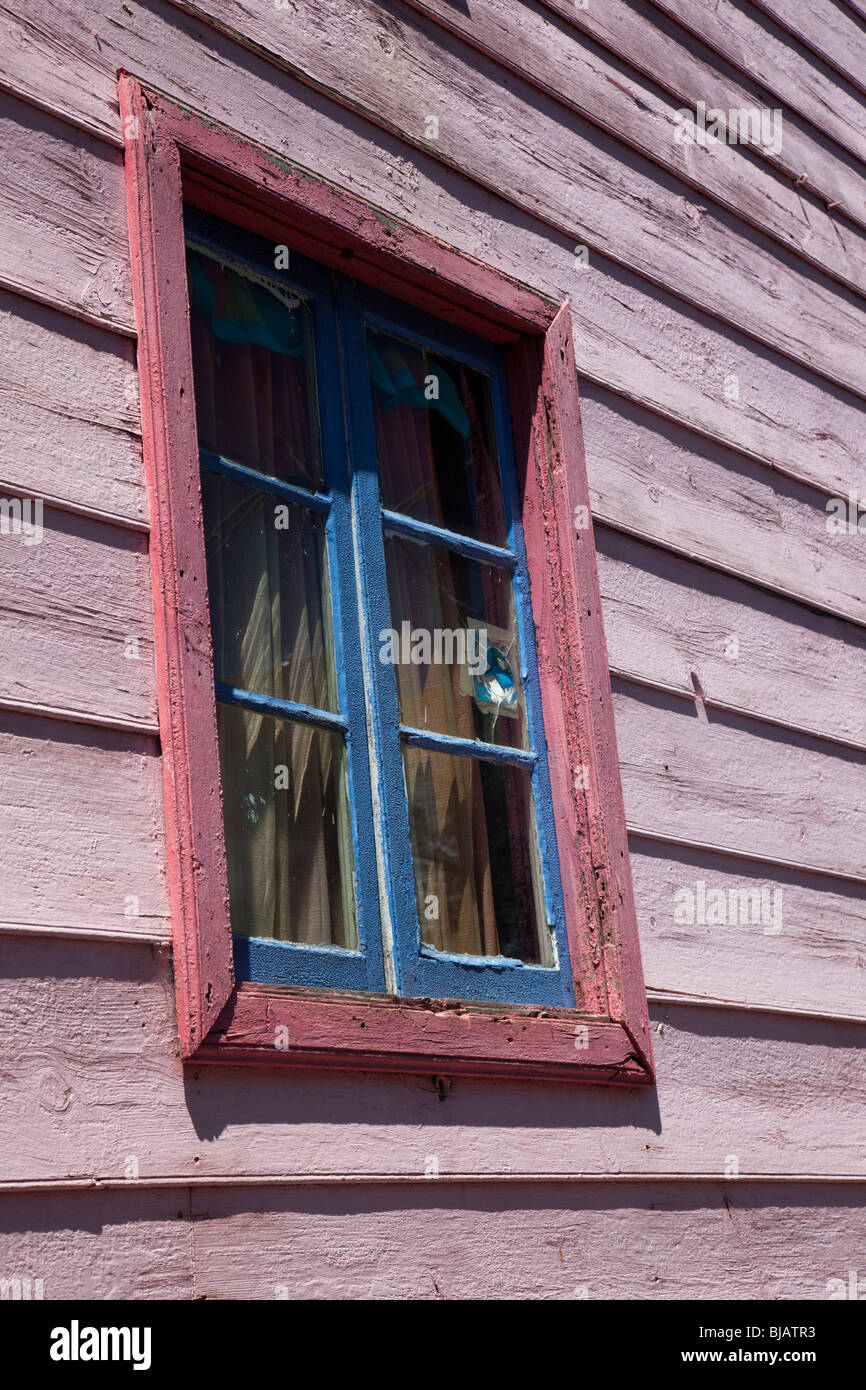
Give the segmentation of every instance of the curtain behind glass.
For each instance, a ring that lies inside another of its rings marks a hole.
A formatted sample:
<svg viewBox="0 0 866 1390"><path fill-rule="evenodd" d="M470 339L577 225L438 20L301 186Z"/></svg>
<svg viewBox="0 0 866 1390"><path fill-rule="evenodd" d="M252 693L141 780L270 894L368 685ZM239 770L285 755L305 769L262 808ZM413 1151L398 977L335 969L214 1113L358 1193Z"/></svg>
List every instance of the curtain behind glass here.
<svg viewBox="0 0 866 1390"><path fill-rule="evenodd" d="M233 932L309 944L355 946L350 866L344 863L348 833L343 739L304 724L223 705L219 707L220 745ZM216 681L318 708L336 708L325 552L320 519L305 508L290 506L287 527L274 524L278 499L203 471L202 487ZM310 376L310 337L306 306L291 307L229 268L191 252L191 322L197 419L201 444L225 457L267 473L314 486L320 474Z"/></svg>
<svg viewBox="0 0 866 1390"><path fill-rule="evenodd" d="M404 760L411 821L424 832L414 836L413 851L422 942L438 950L471 955L499 955L499 950L480 766L474 759L442 758L415 749L412 758ZM422 404L397 403L374 385L373 396L383 496L403 501L399 509L443 526L443 504L433 452L430 427L431 411ZM436 582L436 558L432 546L394 546L388 556L392 614L411 612L416 627L456 629L466 626L453 595ZM439 682L434 697L444 705L437 715L442 726L469 740L475 737L471 701L456 696L451 682ZM431 668L412 664L400 673L413 684L412 704L424 702ZM422 352L400 343L405 365L415 382L423 382L426 370ZM413 585L413 601L410 605L410 565L420 570L427 583ZM436 858L424 859L420 851L423 840L438 846ZM462 430L452 429L453 447L463 453ZM432 896L437 905L438 917L429 918L424 909ZM484 445L476 436L471 446L478 454ZM468 394L464 380L460 394L465 407ZM393 353L388 363L393 371L397 365ZM465 430L472 433L468 415Z"/></svg>

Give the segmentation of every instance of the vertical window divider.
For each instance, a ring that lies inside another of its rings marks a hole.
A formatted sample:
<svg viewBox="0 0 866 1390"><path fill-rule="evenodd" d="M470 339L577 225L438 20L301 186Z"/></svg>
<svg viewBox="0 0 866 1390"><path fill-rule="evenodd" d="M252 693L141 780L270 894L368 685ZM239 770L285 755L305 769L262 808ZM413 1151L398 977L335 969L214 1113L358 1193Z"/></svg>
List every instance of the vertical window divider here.
<svg viewBox="0 0 866 1390"><path fill-rule="evenodd" d="M380 914L374 826L370 823L371 781L374 774L364 740L357 735L357 720L367 718L363 676L347 655L352 648L360 652L362 637L354 594L354 549L348 453L341 384L333 365L339 361L336 305L331 285L314 293L311 301L315 327L316 381L324 480L331 502L325 521L331 614L338 708L347 725L345 735L350 819L354 860L353 875L359 951L364 954L369 988L383 993L387 985Z"/></svg>
<svg viewBox="0 0 866 1390"><path fill-rule="evenodd" d="M342 279L336 288L346 406L354 452L352 460L352 490L358 591L360 607L373 778L373 801L383 914L383 943L387 976L390 956L389 991L411 997L418 992L419 931L408 812L400 737L397 687L394 669L380 663L378 633L390 627L390 608L384 546L377 447L368 378L365 327L357 284Z"/></svg>

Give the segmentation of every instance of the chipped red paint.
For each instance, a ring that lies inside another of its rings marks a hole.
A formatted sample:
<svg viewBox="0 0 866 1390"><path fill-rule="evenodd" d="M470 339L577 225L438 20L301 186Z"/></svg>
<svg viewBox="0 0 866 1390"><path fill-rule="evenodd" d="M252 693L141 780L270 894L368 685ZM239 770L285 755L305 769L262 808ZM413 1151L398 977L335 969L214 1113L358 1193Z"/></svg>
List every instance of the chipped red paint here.
<svg viewBox="0 0 866 1390"><path fill-rule="evenodd" d="M120 82L121 112L126 130L135 135L126 142L126 183L135 306L140 329L138 358L145 472L151 516L150 558L154 603L154 633L167 843L167 873L173 937L179 1035L183 1056L194 1053L232 993L234 982L229 922L211 644L186 291L185 257L181 208L181 167L177 146L155 122L143 91L133 81Z"/></svg>
<svg viewBox="0 0 866 1390"><path fill-rule="evenodd" d="M536 624L539 673L562 876L577 997L582 1006L623 1023L650 1068L652 1054L632 882L582 434L569 304L565 303L541 339L529 339L509 352L509 383L519 464L525 472L523 519Z"/></svg>
<svg viewBox="0 0 866 1390"><path fill-rule="evenodd" d="M289 1059L302 1066L471 1075L536 1079L580 1079L628 1085L644 1084L649 1078L642 1058L637 1054L627 1033L618 1022L577 1017L573 1011L471 1005L449 1001L411 1000L362 994L316 995L303 991L242 984L195 1060L261 1063Z"/></svg>
<svg viewBox="0 0 866 1390"><path fill-rule="evenodd" d="M574 507L588 505L569 311L514 280L184 109L121 73L120 86L141 377L144 446L152 520L152 558L160 724L164 752L168 866L182 1054L203 1060L561 1078L640 1084L653 1077L592 531L573 528ZM247 984L234 988L183 250L183 200L232 219L488 339L506 343L518 465L525 479L524 520L538 637L541 688L578 1011L545 1010L314 992Z"/></svg>

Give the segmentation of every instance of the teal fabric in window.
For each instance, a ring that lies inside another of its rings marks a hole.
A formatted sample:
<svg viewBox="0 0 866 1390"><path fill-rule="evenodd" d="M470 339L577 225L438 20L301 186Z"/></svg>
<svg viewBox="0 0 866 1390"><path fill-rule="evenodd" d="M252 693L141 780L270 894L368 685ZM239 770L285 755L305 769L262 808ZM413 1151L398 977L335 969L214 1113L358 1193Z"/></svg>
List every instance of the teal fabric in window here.
<svg viewBox="0 0 866 1390"><path fill-rule="evenodd" d="M263 347L285 356L301 356L304 352L304 333L299 317L291 311L291 295L285 297L252 279L191 248L186 248L191 308L206 320L214 337L219 341Z"/></svg>
<svg viewBox="0 0 866 1390"><path fill-rule="evenodd" d="M380 352L372 340L368 339L368 356L371 381L382 395L382 406L387 412L402 404L438 411L465 441L469 437L470 423L455 383L447 373L437 368L436 374L438 398L427 398L423 384L418 384L412 371L405 359L390 342Z"/></svg>

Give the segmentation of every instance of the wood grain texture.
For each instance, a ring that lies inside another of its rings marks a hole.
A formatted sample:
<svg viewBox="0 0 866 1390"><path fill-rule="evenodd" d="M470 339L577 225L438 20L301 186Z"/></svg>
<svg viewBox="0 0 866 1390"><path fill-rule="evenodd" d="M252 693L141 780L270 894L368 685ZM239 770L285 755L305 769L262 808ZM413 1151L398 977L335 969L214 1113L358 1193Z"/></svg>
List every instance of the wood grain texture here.
<svg viewBox="0 0 866 1390"><path fill-rule="evenodd" d="M159 762L154 738L92 730L21 715L0 713L0 813L3 841L3 918L12 923L50 924L152 931L165 928L168 916L163 876L164 846Z"/></svg>
<svg viewBox="0 0 866 1390"><path fill-rule="evenodd" d="M138 84L123 76L117 90L125 129L131 133L125 155L125 179L135 312L138 325L143 455L151 517L150 560L165 825L165 863L174 947L179 1037L184 1055L189 1055L208 1032L230 997L234 982L213 672L213 663L188 305L180 161L177 147L160 127Z"/></svg>
<svg viewBox="0 0 866 1390"><path fill-rule="evenodd" d="M525 1298L534 1300L661 1299L826 1299L829 1279L848 1281L850 1268L861 1270L866 1213L861 1195L840 1185L825 1184L819 1191L743 1181L670 1184L624 1184L604 1189L595 1184L475 1184L458 1192L454 1184L421 1179L413 1186L249 1192L210 1187L181 1192L114 1191L94 1193L26 1193L0 1197L0 1266L9 1278L18 1271L43 1280L44 1299L191 1299L296 1300Z"/></svg>
<svg viewBox="0 0 866 1390"><path fill-rule="evenodd" d="M745 1005L797 1009L866 1019L866 918L863 886L631 838L631 858L648 988L740 1002ZM697 920L697 883L705 883L705 893L724 893L727 920L708 923ZM731 892L765 891L770 929L760 915L749 911L744 922L737 899L731 900ZM695 894L694 922L684 920L686 913L676 910L686 900L676 895L686 888ZM778 904L781 930L776 934L773 905ZM728 909L733 900L737 903L737 921Z"/></svg>
<svg viewBox="0 0 866 1390"><path fill-rule="evenodd" d="M184 1193L137 1191L131 1181L127 1191L104 1193L72 1193L4 1194L0 1199L0 1278L28 1277L42 1280L43 1300L187 1300L194 1296L190 1243L189 1205ZM48 1079L41 1102L49 1108L63 1105L63 1090L54 1091Z"/></svg>
<svg viewBox="0 0 866 1390"><path fill-rule="evenodd" d="M687 314L672 296L653 290L638 277L596 256L581 274L567 264L567 251L555 239L548 241L543 282L560 280L570 299L575 328L575 354L584 400L590 386L602 385L635 405L695 431L711 442L728 447L783 474L811 484L831 495L846 496L851 486L866 494L861 444L862 406L854 397L789 364L774 353L758 351L746 338L702 313ZM531 265L535 265L534 247L527 247Z"/></svg>
<svg viewBox="0 0 866 1390"><path fill-rule="evenodd" d="M760 86L750 66L737 67L702 43L698 24L691 31L679 26L649 0L607 0L604 6L590 5L579 11L571 0L538 0L549 11L592 38L634 70L644 75L682 106L695 110L698 99L723 110L780 105L784 111L784 138L780 150L760 146L752 152L800 188L807 188L832 209L835 221L842 212L861 226L866 225L866 171L789 107L785 91L771 101L767 92Z"/></svg>
<svg viewBox="0 0 866 1390"><path fill-rule="evenodd" d="M866 680L866 633L860 628L808 611L801 605L765 593L750 585L596 524L595 531L606 635L613 673L679 691L690 698L704 698L709 705L755 715L822 736L866 747L866 714L862 694Z"/></svg>
<svg viewBox="0 0 866 1390"><path fill-rule="evenodd" d="M477 0L469 13L446 0L408 0L412 7L472 44L475 48L636 150L695 189L860 293L866 288L866 236L852 225L841 232L822 204L773 172L763 160L745 157L741 145L685 146L675 140L676 114L682 106L592 42L552 20L550 13L532 4L509 5L506 0ZM218 0L220 14L230 14L229 0Z"/></svg>
<svg viewBox="0 0 866 1390"><path fill-rule="evenodd" d="M0 672L0 700L16 700L77 711L87 715L155 723L156 710L151 603L146 537L46 508L43 514L44 533L40 544L25 545L22 538L4 537L0 546L0 646L4 657Z"/></svg>
<svg viewBox="0 0 866 1390"><path fill-rule="evenodd" d="M795 259L756 232L745 233L734 217L692 202L681 186L598 130L588 132L577 118L516 78L504 85L499 68L417 15L409 26L371 0L360 9L349 0L311 0L286 23L237 0L208 0L208 13L232 14L231 36L250 41L317 88L416 146L433 149L438 158L579 242L583 242L785 354L861 394L866 394L866 372L859 349L863 310L855 298L815 276L802 277ZM427 112L439 118L438 136L432 140L424 137ZM533 132L531 140L500 139L502 129ZM383 48L377 37L386 31L390 47ZM611 163L617 164L617 180L608 178ZM207 12L200 6L187 5L194 14Z"/></svg>
<svg viewBox="0 0 866 1390"><path fill-rule="evenodd" d="M340 183L352 182L386 212L405 220L555 298L571 300L577 367L582 380L599 381L621 394L778 469L844 495L854 485L866 496L866 474L859 445L861 409L853 397L750 342L714 319L653 288L636 275L596 254L589 270L577 271L573 240L555 234L449 170L285 78L276 77L274 68L206 30L206 46L195 37L202 31L174 10L175 26L157 26L157 16L140 11L136 19L153 41L136 50L138 68L155 69L161 88L180 90L191 102L248 135ZM45 86L41 98L62 97L52 86L56 64L27 67ZM61 43L77 54L76 17L70 13ZM733 374L739 379L740 401L730 402L724 396L725 380ZM80 38L85 72L93 45ZM95 99L90 86L77 98L81 107ZM52 172L47 164L40 178L50 184ZM112 131L121 130L116 116L112 115Z"/></svg>
<svg viewBox="0 0 866 1390"><path fill-rule="evenodd" d="M209 1298L503 1300L826 1299L828 1279L847 1278L851 1267L861 1269L866 1213L861 1195L837 1187L802 1193L783 1188L755 1188L746 1183L609 1188L546 1186L456 1188L429 1180L409 1190L334 1191L246 1194L227 1192L195 1192L197 1288Z"/></svg>
<svg viewBox="0 0 866 1390"><path fill-rule="evenodd" d="M626 810L630 827L726 850L840 874L866 875L866 754L721 712L696 710L695 703L614 680L614 701Z"/></svg>
<svg viewBox="0 0 866 1390"><path fill-rule="evenodd" d="M141 459L137 376L132 345L113 334L15 295L0 292L0 489L18 489L29 495L55 497L69 505L85 507L147 526L147 513Z"/></svg>
<svg viewBox="0 0 866 1390"><path fill-rule="evenodd" d="M731 1010L652 1005L658 1090L455 1078L443 1102L433 1078L240 1067L182 1067L173 1017L173 987L166 955L140 946L16 938L3 944L0 997L5 1032L5 1122L0 1133L0 1182L90 1176L123 1181L125 1155L138 1155L140 1180L317 1174L423 1176L426 1156L437 1155L442 1174L699 1174L722 1179L727 1154L737 1153L743 1174L866 1175L861 1126L866 1087L861 1064L864 1025L756 1015Z"/></svg>
<svg viewBox="0 0 866 1390"><path fill-rule="evenodd" d="M862 623L866 614L862 582L862 535L828 533L826 496L732 454L589 385L581 391L592 514L602 521L832 613Z"/></svg>
<svg viewBox="0 0 866 1390"><path fill-rule="evenodd" d="M757 7L774 20L796 40L833 67L844 77L862 91L866 93L866 31L850 12L829 0L817 0L805 7L798 4L796 0L755 0Z"/></svg>
<svg viewBox="0 0 866 1390"><path fill-rule="evenodd" d="M520 394L531 380L525 355L516 350L511 355L509 381L514 420L532 419L527 449L524 430L516 423L515 440L518 474L524 476L523 517L531 583L560 863L571 857L562 881L566 899L573 898L583 875L583 900L592 904L589 929L581 943L584 954L596 951L603 962L608 1015L623 1022L651 1073L651 1049L635 915L599 587L591 529L578 530L573 523L579 508L588 514L589 497L569 306L563 305L543 342L543 366L534 401L525 402ZM586 779L574 780L577 766L586 769Z"/></svg>
<svg viewBox="0 0 866 1390"><path fill-rule="evenodd" d="M246 38L278 51L282 40L290 67L308 82L412 144L425 150L580 243L585 243L766 344L859 393L866 394L866 373L859 347L863 319L851 295L817 276L801 277L796 259L725 214L693 203L681 187L606 136L584 132L578 120L516 80L504 88L495 65L472 58L438 28L413 16L411 30L387 29L400 59L385 53L377 39L376 8L316 1L286 21L282 12L247 11ZM101 43L101 56L112 79L118 66L150 75L156 86L221 118L213 76L214 54L196 43L184 68L183 29L191 27L174 8L169 40L161 10L137 14L134 26L122 16ZM334 173L337 151L314 116L307 84L301 112L316 153L313 160ZM297 90L297 78L278 76L264 66L269 110L264 144L275 145L275 128L288 132L285 113L275 122L273 103L274 80ZM85 28L87 52L92 53L91 33L100 20L78 4L62 36L67 45ZM426 112L443 115L438 140L424 141ZM501 141L502 127L533 130L532 142ZM227 45L235 63L251 64L234 41ZM212 77L199 99L203 62ZM617 181L607 178L611 159L619 166ZM297 129L292 130L295 158L299 158ZM216 34L208 48L227 47ZM231 91L223 76L216 87Z"/></svg>
<svg viewBox="0 0 866 1390"><path fill-rule="evenodd" d="M123 183L120 155L100 141L0 91L0 277L6 288L18 289L128 332L134 328L128 264L128 244L122 198L117 197Z"/></svg>
<svg viewBox="0 0 866 1390"><path fill-rule="evenodd" d="M740 0L653 0L655 7L675 19L723 57L745 72L858 160L866 160L866 131L862 96L770 20Z"/></svg>

